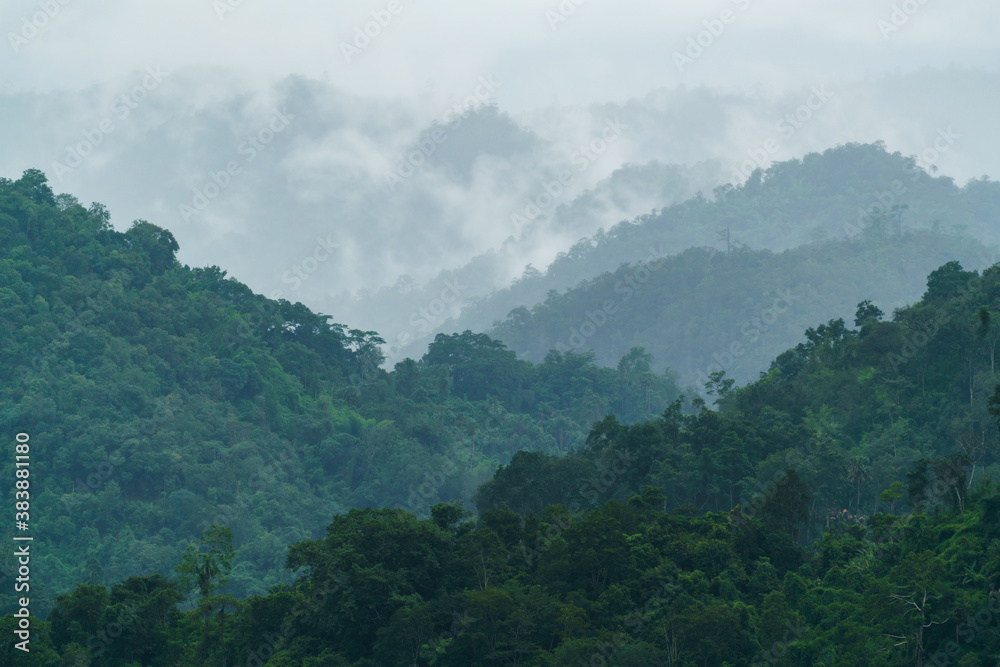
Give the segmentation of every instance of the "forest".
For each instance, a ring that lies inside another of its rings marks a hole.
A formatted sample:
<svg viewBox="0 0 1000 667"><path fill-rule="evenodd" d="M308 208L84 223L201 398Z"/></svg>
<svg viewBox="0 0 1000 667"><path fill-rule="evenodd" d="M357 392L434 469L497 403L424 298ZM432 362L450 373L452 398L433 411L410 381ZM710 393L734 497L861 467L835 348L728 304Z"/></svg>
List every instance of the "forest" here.
<svg viewBox="0 0 1000 667"><path fill-rule="evenodd" d="M18 180L0 179L0 424L5 434L31 432L34 548L31 656L17 655L11 641L0 645L0 663L106 667L232 665L373 667L383 665L664 665L672 667L775 665L953 665L980 667L1000 664L1000 510L997 424L1000 417L1000 265L966 269L978 243L934 230L904 230L873 214L856 238L781 253L691 251L666 258L667 285L702 285L687 302L709 304L755 265L767 302L748 302L736 318L776 303L778 266L810 268L823 254L849 274L871 265L880 273L915 256L934 259L918 301L891 308L871 294L850 306L830 296L828 316L805 323L797 343L768 359L750 382L706 361L702 396L654 351L625 339L615 360L572 348L538 349L533 363L485 332L439 333L424 355L385 368L379 333L349 328L298 303L263 298L219 269L181 266L172 233L145 220L115 232L107 208L54 193L41 171L29 170ZM697 360L733 349L728 338L708 339L706 348L683 347L717 325L710 316L686 320L679 309L663 335ZM0 603L2 633L17 629L13 550L5 550ZM531 315L571 302L602 298L598 288L553 297ZM635 275L636 265L626 265L605 286ZM0 462L3 478L14 479L14 456ZM635 311L655 315L668 307L648 302ZM14 489L0 489L6 507L14 507Z"/></svg>
<svg viewBox="0 0 1000 667"><path fill-rule="evenodd" d="M691 248L679 254L627 265L582 283L562 294L552 291L541 304L515 308L489 332L524 358L541 361L550 349L594 353L596 364L612 365L632 347L642 347L677 373L681 383L702 386L710 373L723 370L740 384L756 379L773 358L800 340L803 330L836 315L850 320L859 301L874 300L887 311L907 305L907 294L918 294L928 273L949 261L988 267L994 257L986 247L966 236L930 230L906 230L895 233L870 225L855 239L812 243L779 253L738 248L728 253L710 248ZM725 289L730 285L740 285L740 291Z"/></svg>
<svg viewBox="0 0 1000 667"><path fill-rule="evenodd" d="M215 267L191 269L176 262L177 244L170 232L140 220L122 234L110 228L108 211L99 204L86 209L67 195L54 196L42 173L31 170L16 182L0 181L0 374L0 422L7 433L30 430L37 476L47 481L35 500L37 538L50 546L45 557L49 574L36 592L37 608L46 610L55 592L76 581L114 581L139 572L170 571L188 543L214 522L230 525L238 539L231 586L237 594L264 593L273 584L292 581L283 571L286 545L322 532L332 516L357 506L400 506L425 515L433 503L468 497L519 449L560 454L584 443L591 424L610 413L629 423L655 417L682 393L671 373L654 372L641 349L624 356L617 368L598 367L585 355L555 355L540 365L518 360L501 344L481 334L440 335L421 361L405 360L384 371L377 333L349 329L301 305L259 297ZM16 596L0 586L0 605L6 613ZM14 459L3 460L4 471L13 474Z"/></svg>
<svg viewBox="0 0 1000 667"><path fill-rule="evenodd" d="M779 318L727 372L742 382L753 379L778 354L797 343L803 329L834 317L850 318L857 303L868 298L890 312L917 299L926 274L952 259L972 268L983 269L998 260L995 221L1000 211L1000 184L982 177L960 185L947 176L930 174L915 160L878 144L849 143L759 169L740 188L727 184L632 219L621 221L573 244L542 271L529 265L514 284L478 299L439 329L487 331L526 358L539 361L556 345L593 350L599 363L612 366L629 346L642 346L680 374L682 381L694 381L708 367L724 338L742 339L741 327L769 306L768 291L794 290L804 297L787 316ZM622 311L589 335L570 339L611 298ZM484 258L460 270L443 272L441 277L471 283L486 270ZM650 278L634 290L625 281L643 265L650 267ZM582 214L568 205L562 213L573 218ZM722 286L744 285L738 296ZM700 306L707 301L718 306L708 312ZM692 334L692 330L705 331L710 340Z"/></svg>

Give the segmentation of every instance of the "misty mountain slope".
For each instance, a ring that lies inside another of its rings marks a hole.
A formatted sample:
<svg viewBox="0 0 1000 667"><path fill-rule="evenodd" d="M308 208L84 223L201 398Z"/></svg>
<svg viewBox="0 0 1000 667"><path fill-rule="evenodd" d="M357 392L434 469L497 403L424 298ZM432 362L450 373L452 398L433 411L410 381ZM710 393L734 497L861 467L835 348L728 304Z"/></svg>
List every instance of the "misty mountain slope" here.
<svg viewBox="0 0 1000 667"><path fill-rule="evenodd" d="M562 291L627 262L647 261L691 247L711 245L725 248L727 234L730 246L782 250L825 238L856 238L866 226L874 224L894 233L902 229L949 229L964 231L987 245L996 241L995 221L1000 219L1000 183L979 178L959 188L950 177L933 177L921 169L915 159L889 152L880 144L849 144L779 164L757 173L740 187L720 186L711 200L699 196L619 225L575 244L568 252L561 253L544 273L530 270L516 283L468 306L454 321L445 322L437 330L487 330L516 308L544 301L552 290ZM891 302L919 297L919 291L888 297ZM552 340L552 345L569 333L565 330ZM412 346L410 352L419 354L420 346Z"/></svg>
<svg viewBox="0 0 1000 667"><path fill-rule="evenodd" d="M446 115L447 123L435 124L421 133L416 143L419 151L425 154L427 164L444 170L449 178L465 186L471 185L476 160L491 157L510 161L518 154L535 153L541 149L542 140L529 130L520 126L507 115L500 112L494 103L481 108L469 109L460 114L456 112ZM419 159L412 153L403 159L416 163ZM411 163L411 168L420 167Z"/></svg>
<svg viewBox="0 0 1000 667"><path fill-rule="evenodd" d="M994 172L996 129L990 114L1000 89L1000 75L952 68L880 75L864 81L827 82L828 100L791 134L786 118L809 100L817 83L772 92L704 87L662 87L621 101L514 108L503 101L515 82L497 78L496 98L473 77L461 85L409 100L359 94L322 78L294 75L255 85L223 68L163 67L162 79L143 89L147 62L128 74L81 90L6 91L0 97L5 124L0 129L0 171L11 175L38 164L59 188L104 203L127 220L148 219L170 229L181 245L181 260L192 265L216 264L260 293L303 302L395 340L400 333L418 334L408 320L414 309L429 306L445 287L434 277L475 265L466 275L481 278L482 290L471 280L463 304L519 278L528 263L543 271L559 252L623 220L666 207L727 182L742 184L752 166L796 158L843 142L885 140L888 146L964 180ZM657 164L698 171L700 164L712 164L664 199L653 185L633 188L625 182L596 207L564 216L556 209L588 194L620 170ZM562 170L571 170L574 183L536 218L537 231L516 222ZM623 132L581 171L580 148L601 139L608 123L620 123ZM414 308L399 309L397 295L376 298L406 275L426 291L409 294ZM277 110L290 121L258 150L247 141L267 129ZM710 228L696 239L682 238L674 252L718 241ZM390 190L385 176L409 161L413 172ZM443 133L432 154L426 156L419 145L439 128ZM87 134L101 141L87 156L75 155ZM555 285L560 291L617 263ZM144 99L126 105L120 99L139 85ZM873 198L892 183L872 183L861 190ZM548 287L510 307L544 300ZM229 182L223 173L231 160L241 169ZM102 138L95 132L103 120L114 128ZM936 150L941 131L953 135ZM753 247L772 247L749 238L741 238ZM511 308L486 318L487 327ZM317 250L327 260L309 264ZM199 212L184 216L182 204Z"/></svg>
<svg viewBox="0 0 1000 667"><path fill-rule="evenodd" d="M459 268L442 270L434 279L422 283L409 276L402 276L394 286L363 290L354 296L332 295L330 300L341 310L360 313L377 330L395 332L387 337L386 355L390 363L408 356L421 357L437 326L462 312L463 308L496 293L518 279L521 273L512 273L512 267L528 265L524 270L530 276L532 256L547 263L548 246L559 239L560 247L567 247L594 229L600 229L616 221L633 219L638 212L651 210L669 203L683 201L719 182L720 172L718 163L710 162L688 167L655 163L624 166L572 200L565 192L531 221L520 212L526 223L516 236L511 236L499 247L477 256ZM593 268L614 269L621 261L610 260ZM469 326L482 331L492 320L483 326ZM545 297L542 290L537 299Z"/></svg>
<svg viewBox="0 0 1000 667"><path fill-rule="evenodd" d="M678 371L682 383L705 382L711 373L722 370L741 383L757 377L775 356L799 340L802 331L838 316L853 322L856 305L867 299L888 313L917 299L924 290L924 276L948 261L956 260L970 268L983 268L995 260L985 247L969 237L930 231L905 231L900 234L880 236L870 230L856 239L820 242L777 253L740 248L729 253L709 248L697 248L653 262L625 265L561 294L553 292L544 303L515 309L490 332L526 359L541 359L551 349L595 352L598 364L615 366L623 350L643 346L658 362Z"/></svg>

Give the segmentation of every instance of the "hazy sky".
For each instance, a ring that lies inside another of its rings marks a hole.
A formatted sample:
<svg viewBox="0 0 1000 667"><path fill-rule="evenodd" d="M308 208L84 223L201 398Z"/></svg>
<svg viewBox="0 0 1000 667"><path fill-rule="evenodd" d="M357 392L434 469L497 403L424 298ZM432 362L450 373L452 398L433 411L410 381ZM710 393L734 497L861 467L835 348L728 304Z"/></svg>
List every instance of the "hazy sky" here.
<svg viewBox="0 0 1000 667"><path fill-rule="evenodd" d="M921 156L945 133L955 138L932 164L961 182L984 173L1000 177L995 110L1000 102L1000 8L994 2L951 0L720 0L716 2L480 1L377 0L351 3L245 0L3 0L0 4L0 176L15 178L26 168L43 168L56 191L107 204L119 230L138 217L171 229L182 246L181 260L192 265L217 264L258 291L303 302L344 322L393 335L395 308L370 300L351 304L343 295L392 285L408 276L419 282L504 247L490 280L502 285L531 261L539 269L579 238L670 202L669 198L731 180L751 154L782 161L849 141L885 140L890 149ZM539 220L556 222L528 227L517 220L561 173L572 177ZM697 166L695 177L657 189L655 164ZM779 131L781 120L799 111L810 117L788 135ZM554 211L588 192L587 205L560 219ZM388 179L410 156L421 164L395 183ZM610 177L626 165L651 165L615 179ZM454 113L469 102L481 109L471 118ZM600 146L599 154L580 153L584 146ZM434 154L418 155L421 140Z"/></svg>
<svg viewBox="0 0 1000 667"><path fill-rule="evenodd" d="M50 0L3 0L0 18L9 46L0 50L0 68L5 89L77 89L119 78L153 63L173 72L189 65L229 68L251 85L261 86L292 73L325 79L344 91L359 95L419 100L446 99L465 94L481 75L490 74L507 83L497 97L504 109L517 112L553 103L574 104L625 99L677 84L774 88L837 78L851 80L892 70L952 64L996 68L999 52L1000 8L991 0L811 0L723 0L707 2L481 0L473 2L415 0L345 2L236 0ZM356 31L380 16L387 25L368 30L378 35L348 60L342 45L354 43ZM679 69L673 56L714 26L717 35L702 36L703 54ZM26 35L24 19L44 27L22 44L10 34Z"/></svg>

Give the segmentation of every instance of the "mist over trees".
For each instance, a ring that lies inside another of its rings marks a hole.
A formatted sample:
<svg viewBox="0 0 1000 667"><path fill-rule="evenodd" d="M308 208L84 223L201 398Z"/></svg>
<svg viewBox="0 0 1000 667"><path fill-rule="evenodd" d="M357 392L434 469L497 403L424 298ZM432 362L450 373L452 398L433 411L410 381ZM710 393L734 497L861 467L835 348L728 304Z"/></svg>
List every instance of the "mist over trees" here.
<svg viewBox="0 0 1000 667"><path fill-rule="evenodd" d="M1000 125L1000 9L992 2L620 2L321 2L4 0L0 72L0 503L6 511L0 560L0 667L1000 667Z"/></svg>
<svg viewBox="0 0 1000 667"><path fill-rule="evenodd" d="M400 506L424 515L435 502L468 497L519 448L561 454L584 442L591 423L611 412L628 423L653 417L683 393L672 373L654 373L648 364L630 372L597 367L587 355L557 354L538 365L523 361L484 334L440 335L423 359L401 361L390 373L380 368L382 339L374 332L351 329L297 303L260 297L216 267L192 269L177 262L178 245L170 231L140 220L125 232L115 232L103 205L82 206L71 195L55 195L41 172L29 169L18 181L0 180L3 336L0 340L0 424L16 432L18 424L31 423L36 474L48 481L35 499L37 538L48 543L51 574L35 592L35 609L43 613L56 593L73 581L109 582L151 572L168 575L189 541L214 522L231 526L236 544L229 593L244 596L291 579L282 570L285 545L320 533L330 517L355 506ZM9 612L16 596L4 589L0 601Z"/></svg>
<svg viewBox="0 0 1000 667"><path fill-rule="evenodd" d="M740 187L720 186L710 200L700 196L610 228L573 245L543 273L530 267L518 282L477 301L440 327L486 329L526 359L541 360L549 349L593 351L599 364L613 366L630 347L641 346L681 375L682 383L703 382L711 371L724 369L741 383L756 377L772 358L797 341L803 329L836 315L848 318L859 300L874 299L888 312L918 299L925 275L951 258L975 268L986 268L996 260L995 218L1000 214L1000 184L981 178L958 187L951 178L926 174L915 159L888 153L883 146L850 144L758 171ZM697 242L711 236L712 245Z"/></svg>
<svg viewBox="0 0 1000 667"><path fill-rule="evenodd" d="M296 302L259 296L217 267L191 268L176 260L180 246L170 231L142 219L118 233L106 207L55 193L42 172L28 169L18 180L0 179L0 425L13 433L30 424L32 449L34 536L45 547L44 576L32 581L32 651L27 661L7 642L0 653L10 664L197 665L567 664L601 659L610 664L868 664L874 654L887 666L961 655L962 665L990 664L1000 653L997 630L997 421L1000 416L1000 374L995 355L1000 311L1000 263L976 269L952 257L927 271L911 304L893 308L875 298L858 299L845 318L842 299L876 295L891 280L903 300L910 270L950 254L984 263L985 246L959 230L908 227L903 209L868 213L859 234L780 251L694 249L619 268L526 313L519 329L577 299L584 309L621 281L642 307L605 314L633 318L670 313L671 301L640 301L641 295L671 294L686 314L726 281L760 289L777 276L816 280L803 331L744 387L731 368L707 368L700 396L649 348L632 346L608 367L586 351L551 349L537 362L523 360L500 339L470 330L437 335L424 355L383 368L385 339L377 332L351 328ZM675 346L710 341L718 319L681 314L696 331L689 339L666 318L656 325ZM795 311L795 298L777 291L750 305ZM15 595L0 592L8 635L17 625ZM989 206L971 185L959 192L970 211ZM728 302L715 313L740 310Z"/></svg>

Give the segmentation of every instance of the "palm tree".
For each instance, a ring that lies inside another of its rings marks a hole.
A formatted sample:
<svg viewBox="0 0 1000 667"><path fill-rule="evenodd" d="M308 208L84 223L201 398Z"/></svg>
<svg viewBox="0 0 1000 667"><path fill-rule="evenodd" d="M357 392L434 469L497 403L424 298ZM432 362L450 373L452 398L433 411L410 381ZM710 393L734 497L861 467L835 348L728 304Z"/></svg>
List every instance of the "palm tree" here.
<svg viewBox="0 0 1000 667"><path fill-rule="evenodd" d="M862 482L871 478L868 469L869 460L867 456L858 454L851 457L847 467L848 481L857 481L857 490L856 513L860 514L860 504L861 486Z"/></svg>

